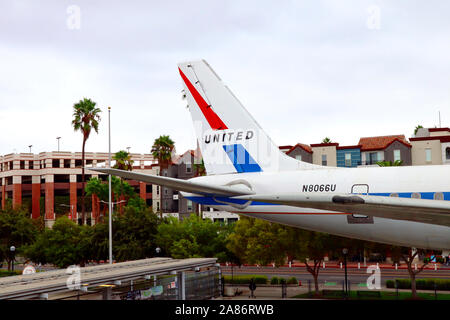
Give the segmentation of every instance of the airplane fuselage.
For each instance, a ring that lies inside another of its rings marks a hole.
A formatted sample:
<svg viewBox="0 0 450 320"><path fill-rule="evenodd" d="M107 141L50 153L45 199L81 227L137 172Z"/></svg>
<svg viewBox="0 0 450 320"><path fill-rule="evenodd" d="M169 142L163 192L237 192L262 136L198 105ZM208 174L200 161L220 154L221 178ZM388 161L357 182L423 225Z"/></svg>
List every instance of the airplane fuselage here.
<svg viewBox="0 0 450 320"><path fill-rule="evenodd" d="M335 168L321 167L316 169L293 171L245 173L198 177L191 180L218 185L227 185L231 184L250 189L257 194L271 193L276 189L277 193L305 192L314 193L323 193L327 192L365 194L377 196L396 196L406 198L415 198L450 201L450 166L444 165L434 166L374 167L352 168ZM404 246L442 250L450 250L450 227L419 222L398 220L368 216L356 215L346 213L265 203L254 201L239 200L227 197L215 196L204 196L182 193L186 197L196 202L218 209L305 229L365 240Z"/></svg>

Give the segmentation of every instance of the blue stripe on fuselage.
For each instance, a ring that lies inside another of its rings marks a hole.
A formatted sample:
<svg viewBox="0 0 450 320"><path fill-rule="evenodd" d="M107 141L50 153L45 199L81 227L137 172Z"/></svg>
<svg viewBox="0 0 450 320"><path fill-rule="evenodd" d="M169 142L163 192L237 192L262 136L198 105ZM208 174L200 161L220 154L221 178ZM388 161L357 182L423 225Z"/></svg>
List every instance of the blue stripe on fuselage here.
<svg viewBox="0 0 450 320"><path fill-rule="evenodd" d="M186 198L194 202L205 205L209 205L222 206L227 205L222 202L244 205L249 200L235 199L229 197L217 196L213 197L213 196L191 196ZM426 199L433 200L435 192L421 192L423 193L416 192L421 195L421 199ZM267 202L252 201L250 205L253 206L270 205L277 206L280 204L266 203ZM407 193L397 193L400 198L411 198L412 192ZM370 193L367 195L376 196L384 196L389 197L392 193ZM450 201L450 192L440 192L444 195L444 200Z"/></svg>
<svg viewBox="0 0 450 320"><path fill-rule="evenodd" d="M450 201L450 192L397 192L399 193L394 192L392 193L369 193L368 195L377 196L383 196L390 197L393 193L397 194L399 198L412 198L412 194L416 193L420 195L420 199L424 199L433 200L436 193L442 193L443 195L443 200Z"/></svg>
<svg viewBox="0 0 450 320"><path fill-rule="evenodd" d="M200 204L209 205L222 205L220 206L227 205L222 202L224 202L242 205L248 202L248 200L236 199L220 196L213 197L209 196L208 197L194 196L185 197L192 201ZM279 204L274 204L263 202L254 201L249 205L277 205Z"/></svg>

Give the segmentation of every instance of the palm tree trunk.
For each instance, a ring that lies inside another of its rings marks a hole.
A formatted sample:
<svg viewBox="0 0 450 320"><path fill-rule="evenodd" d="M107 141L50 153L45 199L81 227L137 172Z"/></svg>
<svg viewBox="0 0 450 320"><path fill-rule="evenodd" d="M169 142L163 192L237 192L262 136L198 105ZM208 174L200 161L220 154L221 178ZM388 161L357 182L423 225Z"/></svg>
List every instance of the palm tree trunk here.
<svg viewBox="0 0 450 320"><path fill-rule="evenodd" d="M162 186L159 186L160 194L160 217L162 220L163 216L163 193ZM160 176L163 176L163 172L161 171L163 171L162 167L164 166L160 165Z"/></svg>
<svg viewBox="0 0 450 320"><path fill-rule="evenodd" d="M86 140L84 137L82 147L82 196L81 194L82 200L81 208L82 212L82 224L84 224L85 218L85 167L85 146Z"/></svg>

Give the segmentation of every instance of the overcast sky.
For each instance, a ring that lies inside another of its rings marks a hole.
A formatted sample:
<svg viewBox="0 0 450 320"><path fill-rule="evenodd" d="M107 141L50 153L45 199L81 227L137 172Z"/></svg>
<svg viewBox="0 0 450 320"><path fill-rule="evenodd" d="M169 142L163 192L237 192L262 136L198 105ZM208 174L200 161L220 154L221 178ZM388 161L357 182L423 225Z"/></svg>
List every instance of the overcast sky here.
<svg viewBox="0 0 450 320"><path fill-rule="evenodd" d="M450 2L443 1L364 1L260 1L99 1L75 0L69 1L1 0L0 8L0 154L29 151L30 144L34 153L57 150L57 136L61 136L60 147L62 151L81 151L82 135L71 128L73 104L84 97L92 98L103 111L99 134L92 133L87 143L87 151L108 151L107 106L111 106L112 152L131 147L130 152L148 153L155 138L165 133L171 136L179 153L196 146L193 128L186 104L181 98L182 83L176 66L177 62L203 58L208 62L277 144L318 143L326 136L343 145L356 145L360 137L399 134L411 137L415 126L433 127L439 125L437 112L441 112L442 126L450 126Z"/></svg>

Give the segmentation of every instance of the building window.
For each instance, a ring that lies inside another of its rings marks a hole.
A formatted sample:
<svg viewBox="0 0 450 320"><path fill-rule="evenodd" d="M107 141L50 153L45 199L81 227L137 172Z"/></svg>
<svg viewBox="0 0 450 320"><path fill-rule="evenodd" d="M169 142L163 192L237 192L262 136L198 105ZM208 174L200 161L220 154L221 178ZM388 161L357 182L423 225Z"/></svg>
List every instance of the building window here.
<svg viewBox="0 0 450 320"><path fill-rule="evenodd" d="M369 154L369 164L376 164L378 161L378 153L376 152L372 152L370 153Z"/></svg>
<svg viewBox="0 0 450 320"><path fill-rule="evenodd" d="M187 202L187 211L191 212L193 208L192 207L192 202L193 201L189 200Z"/></svg>
<svg viewBox="0 0 450 320"><path fill-rule="evenodd" d="M159 195L160 189L159 191L160 186L158 186L156 187L157 195Z"/></svg>
<svg viewBox="0 0 450 320"><path fill-rule="evenodd" d="M447 147L446 150L446 160L450 160L450 147Z"/></svg>
<svg viewBox="0 0 450 320"><path fill-rule="evenodd" d="M425 154L426 162L431 162L432 160L432 155L431 150L432 149L428 148L426 149L425 150Z"/></svg>
<svg viewBox="0 0 450 320"><path fill-rule="evenodd" d="M347 167L351 167L351 153L345 153L345 166Z"/></svg>
<svg viewBox="0 0 450 320"><path fill-rule="evenodd" d="M322 156L322 164L323 166L327 166L327 156L328 155L324 154Z"/></svg>
<svg viewBox="0 0 450 320"><path fill-rule="evenodd" d="M34 169L34 161L29 161L29 169Z"/></svg>
<svg viewBox="0 0 450 320"><path fill-rule="evenodd" d="M398 193L392 193L391 192L390 197L399 197Z"/></svg>
<svg viewBox="0 0 450 320"><path fill-rule="evenodd" d="M396 149L398 150L394 150L394 161L400 161L401 159L401 154L400 150Z"/></svg>
<svg viewBox="0 0 450 320"><path fill-rule="evenodd" d="M444 196L442 192L438 192L434 193L434 200L444 200Z"/></svg>
<svg viewBox="0 0 450 320"><path fill-rule="evenodd" d="M300 155L296 155L295 158L297 160L302 161L302 156Z"/></svg>
<svg viewBox="0 0 450 320"><path fill-rule="evenodd" d="M157 206L157 211L160 211L160 203L158 202L156 202Z"/></svg>
<svg viewBox="0 0 450 320"><path fill-rule="evenodd" d="M192 165L190 163L186 163L186 173L191 173L192 171Z"/></svg>

